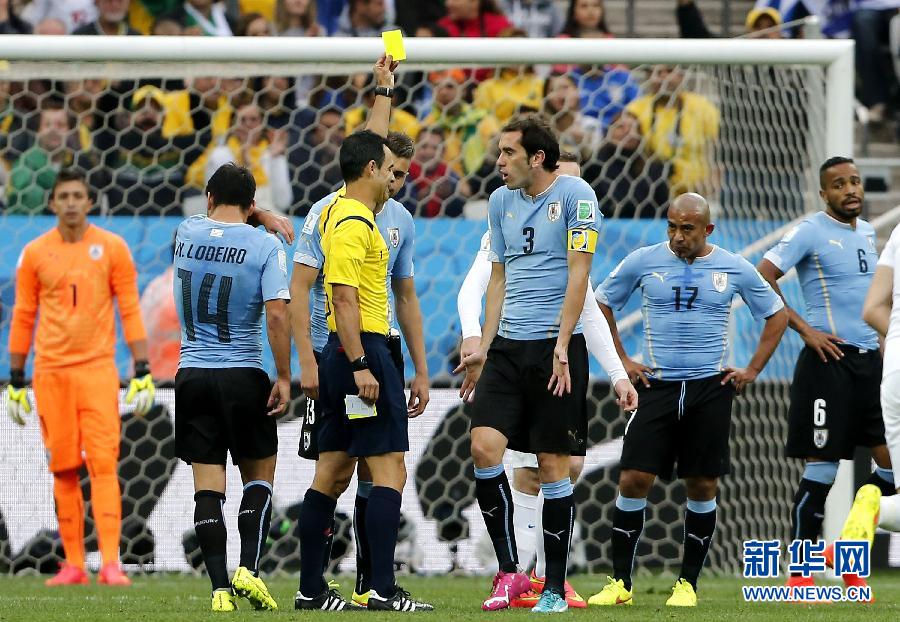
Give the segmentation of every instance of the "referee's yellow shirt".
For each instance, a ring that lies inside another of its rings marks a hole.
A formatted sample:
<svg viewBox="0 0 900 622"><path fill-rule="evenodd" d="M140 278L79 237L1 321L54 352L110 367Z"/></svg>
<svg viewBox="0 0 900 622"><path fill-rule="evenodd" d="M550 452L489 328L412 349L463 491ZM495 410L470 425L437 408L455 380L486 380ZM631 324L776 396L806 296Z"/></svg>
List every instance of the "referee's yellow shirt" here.
<svg viewBox="0 0 900 622"><path fill-rule="evenodd" d="M345 285L357 288L361 322L359 331L386 335L389 333L388 312L387 275L389 253L386 244L376 225L373 213L363 203L338 195L331 204L324 209L318 223L324 257L324 280L326 295L326 314L329 331L336 332L333 303L333 285Z"/></svg>

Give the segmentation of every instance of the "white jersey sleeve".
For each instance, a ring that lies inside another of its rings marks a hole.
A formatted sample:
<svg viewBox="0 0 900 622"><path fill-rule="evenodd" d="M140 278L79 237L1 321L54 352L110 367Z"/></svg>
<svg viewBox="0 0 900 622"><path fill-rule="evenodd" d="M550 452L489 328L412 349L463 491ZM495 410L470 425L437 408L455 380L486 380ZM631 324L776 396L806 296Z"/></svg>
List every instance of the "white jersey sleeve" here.
<svg viewBox="0 0 900 622"><path fill-rule="evenodd" d="M480 322L482 307L482 301L487 288L492 270L492 263L490 259L490 233L488 230L482 238L480 248L470 269L466 276L458 294L457 305L463 338L474 337L480 337L482 333Z"/></svg>
<svg viewBox="0 0 900 622"><path fill-rule="evenodd" d="M620 379L629 379L622 362L617 353L609 326L599 307L594 295L593 289L589 281L581 317L582 328L588 350L598 361L609 376L613 385Z"/></svg>

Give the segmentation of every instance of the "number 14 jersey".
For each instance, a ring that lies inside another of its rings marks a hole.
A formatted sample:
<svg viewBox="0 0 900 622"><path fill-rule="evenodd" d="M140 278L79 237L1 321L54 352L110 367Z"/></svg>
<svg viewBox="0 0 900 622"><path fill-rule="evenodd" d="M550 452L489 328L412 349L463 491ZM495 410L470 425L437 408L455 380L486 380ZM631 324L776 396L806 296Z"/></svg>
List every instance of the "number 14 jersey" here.
<svg viewBox="0 0 900 622"><path fill-rule="evenodd" d="M219 222L198 214L182 222L177 229L174 259L174 294L181 325L181 354L179 367L218 368L251 367L262 369L262 314L265 301L278 299L289 300L286 252L276 237L246 224Z"/></svg>

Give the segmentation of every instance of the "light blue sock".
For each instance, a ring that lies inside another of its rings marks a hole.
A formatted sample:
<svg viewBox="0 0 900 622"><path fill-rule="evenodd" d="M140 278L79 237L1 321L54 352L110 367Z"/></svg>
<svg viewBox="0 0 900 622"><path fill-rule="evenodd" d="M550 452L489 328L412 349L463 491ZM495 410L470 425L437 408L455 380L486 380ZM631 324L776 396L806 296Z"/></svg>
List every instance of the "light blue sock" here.
<svg viewBox="0 0 900 622"><path fill-rule="evenodd" d="M830 485L834 483L839 466L837 462L808 462L805 467L803 477L805 479L823 484Z"/></svg>

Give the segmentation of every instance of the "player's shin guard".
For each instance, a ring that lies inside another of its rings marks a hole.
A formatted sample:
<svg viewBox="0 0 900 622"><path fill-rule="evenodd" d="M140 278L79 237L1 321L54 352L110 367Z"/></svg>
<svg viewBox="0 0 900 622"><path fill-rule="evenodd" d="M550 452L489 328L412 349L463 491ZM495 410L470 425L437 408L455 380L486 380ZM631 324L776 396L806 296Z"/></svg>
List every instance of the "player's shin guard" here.
<svg viewBox="0 0 900 622"><path fill-rule="evenodd" d="M526 569L535 554L537 542L537 534L541 532L536 531L536 512L539 496L526 494L513 488L511 492L514 508L514 528L517 546L517 557Z"/></svg>
<svg viewBox="0 0 900 622"><path fill-rule="evenodd" d="M516 572L518 568L518 560L513 522L513 506L510 486L503 465L499 464L491 467L475 468L476 497L498 560L499 570L503 572Z"/></svg>
<svg viewBox="0 0 900 622"><path fill-rule="evenodd" d="M896 494L896 489L893 471L890 469L886 469L878 467L870 476L865 483L875 485L881 490L882 496L891 496Z"/></svg>
<svg viewBox="0 0 900 622"><path fill-rule="evenodd" d="M311 488L304 495L299 529L300 541L300 561L301 569L300 590L304 596L311 598L316 597L325 592L327 586L323 577L322 563L329 538L334 530L334 516L336 500Z"/></svg>
<svg viewBox="0 0 900 622"><path fill-rule="evenodd" d="M258 567L262 549L268 535L272 511L272 484L262 480L253 480L244 486L242 500L238 516L238 528L241 542L240 565L251 571L255 576L259 576Z"/></svg>
<svg viewBox="0 0 900 622"><path fill-rule="evenodd" d="M546 558L546 578L544 590L550 589L561 595L565 594L564 586L566 578L569 552L574 524L574 504L573 487L570 479L567 477L556 482L541 484L541 491L544 497L543 518L543 542Z"/></svg>
<svg viewBox="0 0 900 622"><path fill-rule="evenodd" d="M67 563L82 569L85 563L84 536L84 504L77 471L73 469L52 474L54 478L53 488L59 527L59 531Z"/></svg>
<svg viewBox="0 0 900 622"><path fill-rule="evenodd" d="M611 535L613 562L613 579L623 581L625 589L630 591L632 587L632 574L636 550L644 527L645 511L647 502L646 498L631 498L618 495L616 501Z"/></svg>
<svg viewBox="0 0 900 622"><path fill-rule="evenodd" d="M111 457L106 460L88 460L88 468L90 477L92 510L98 537L98 544L102 559L104 564L117 563L119 559L119 549L121 537L121 519L122 505L121 492L117 472L117 461Z"/></svg>
<svg viewBox="0 0 900 622"><path fill-rule="evenodd" d="M819 537L824 517L824 510L827 496L836 476L838 464L833 462L809 462L806 466L795 496L791 514L791 539L816 541Z"/></svg>
<svg viewBox="0 0 900 622"><path fill-rule="evenodd" d="M357 573L355 593L361 595L366 593L371 587L371 555L366 524L368 502L373 486L372 482L359 481L355 500L353 521L354 525Z"/></svg>
<svg viewBox="0 0 900 622"><path fill-rule="evenodd" d="M216 491L206 490L200 490L195 493L194 527L203 557L206 570L211 582L213 590L222 589L231 589L231 584L227 570L226 548L227 544L227 531L223 514L223 506L226 498L224 494Z"/></svg>
<svg viewBox="0 0 900 622"><path fill-rule="evenodd" d="M394 557L400 523L401 493L391 488L376 485L371 491L366 510L366 527L370 548L371 587L382 597L391 597L395 594Z"/></svg>
<svg viewBox="0 0 900 622"><path fill-rule="evenodd" d="M698 579L708 553L716 526L716 498L706 501L688 500L684 524L683 561L680 577L688 581L696 591Z"/></svg>

